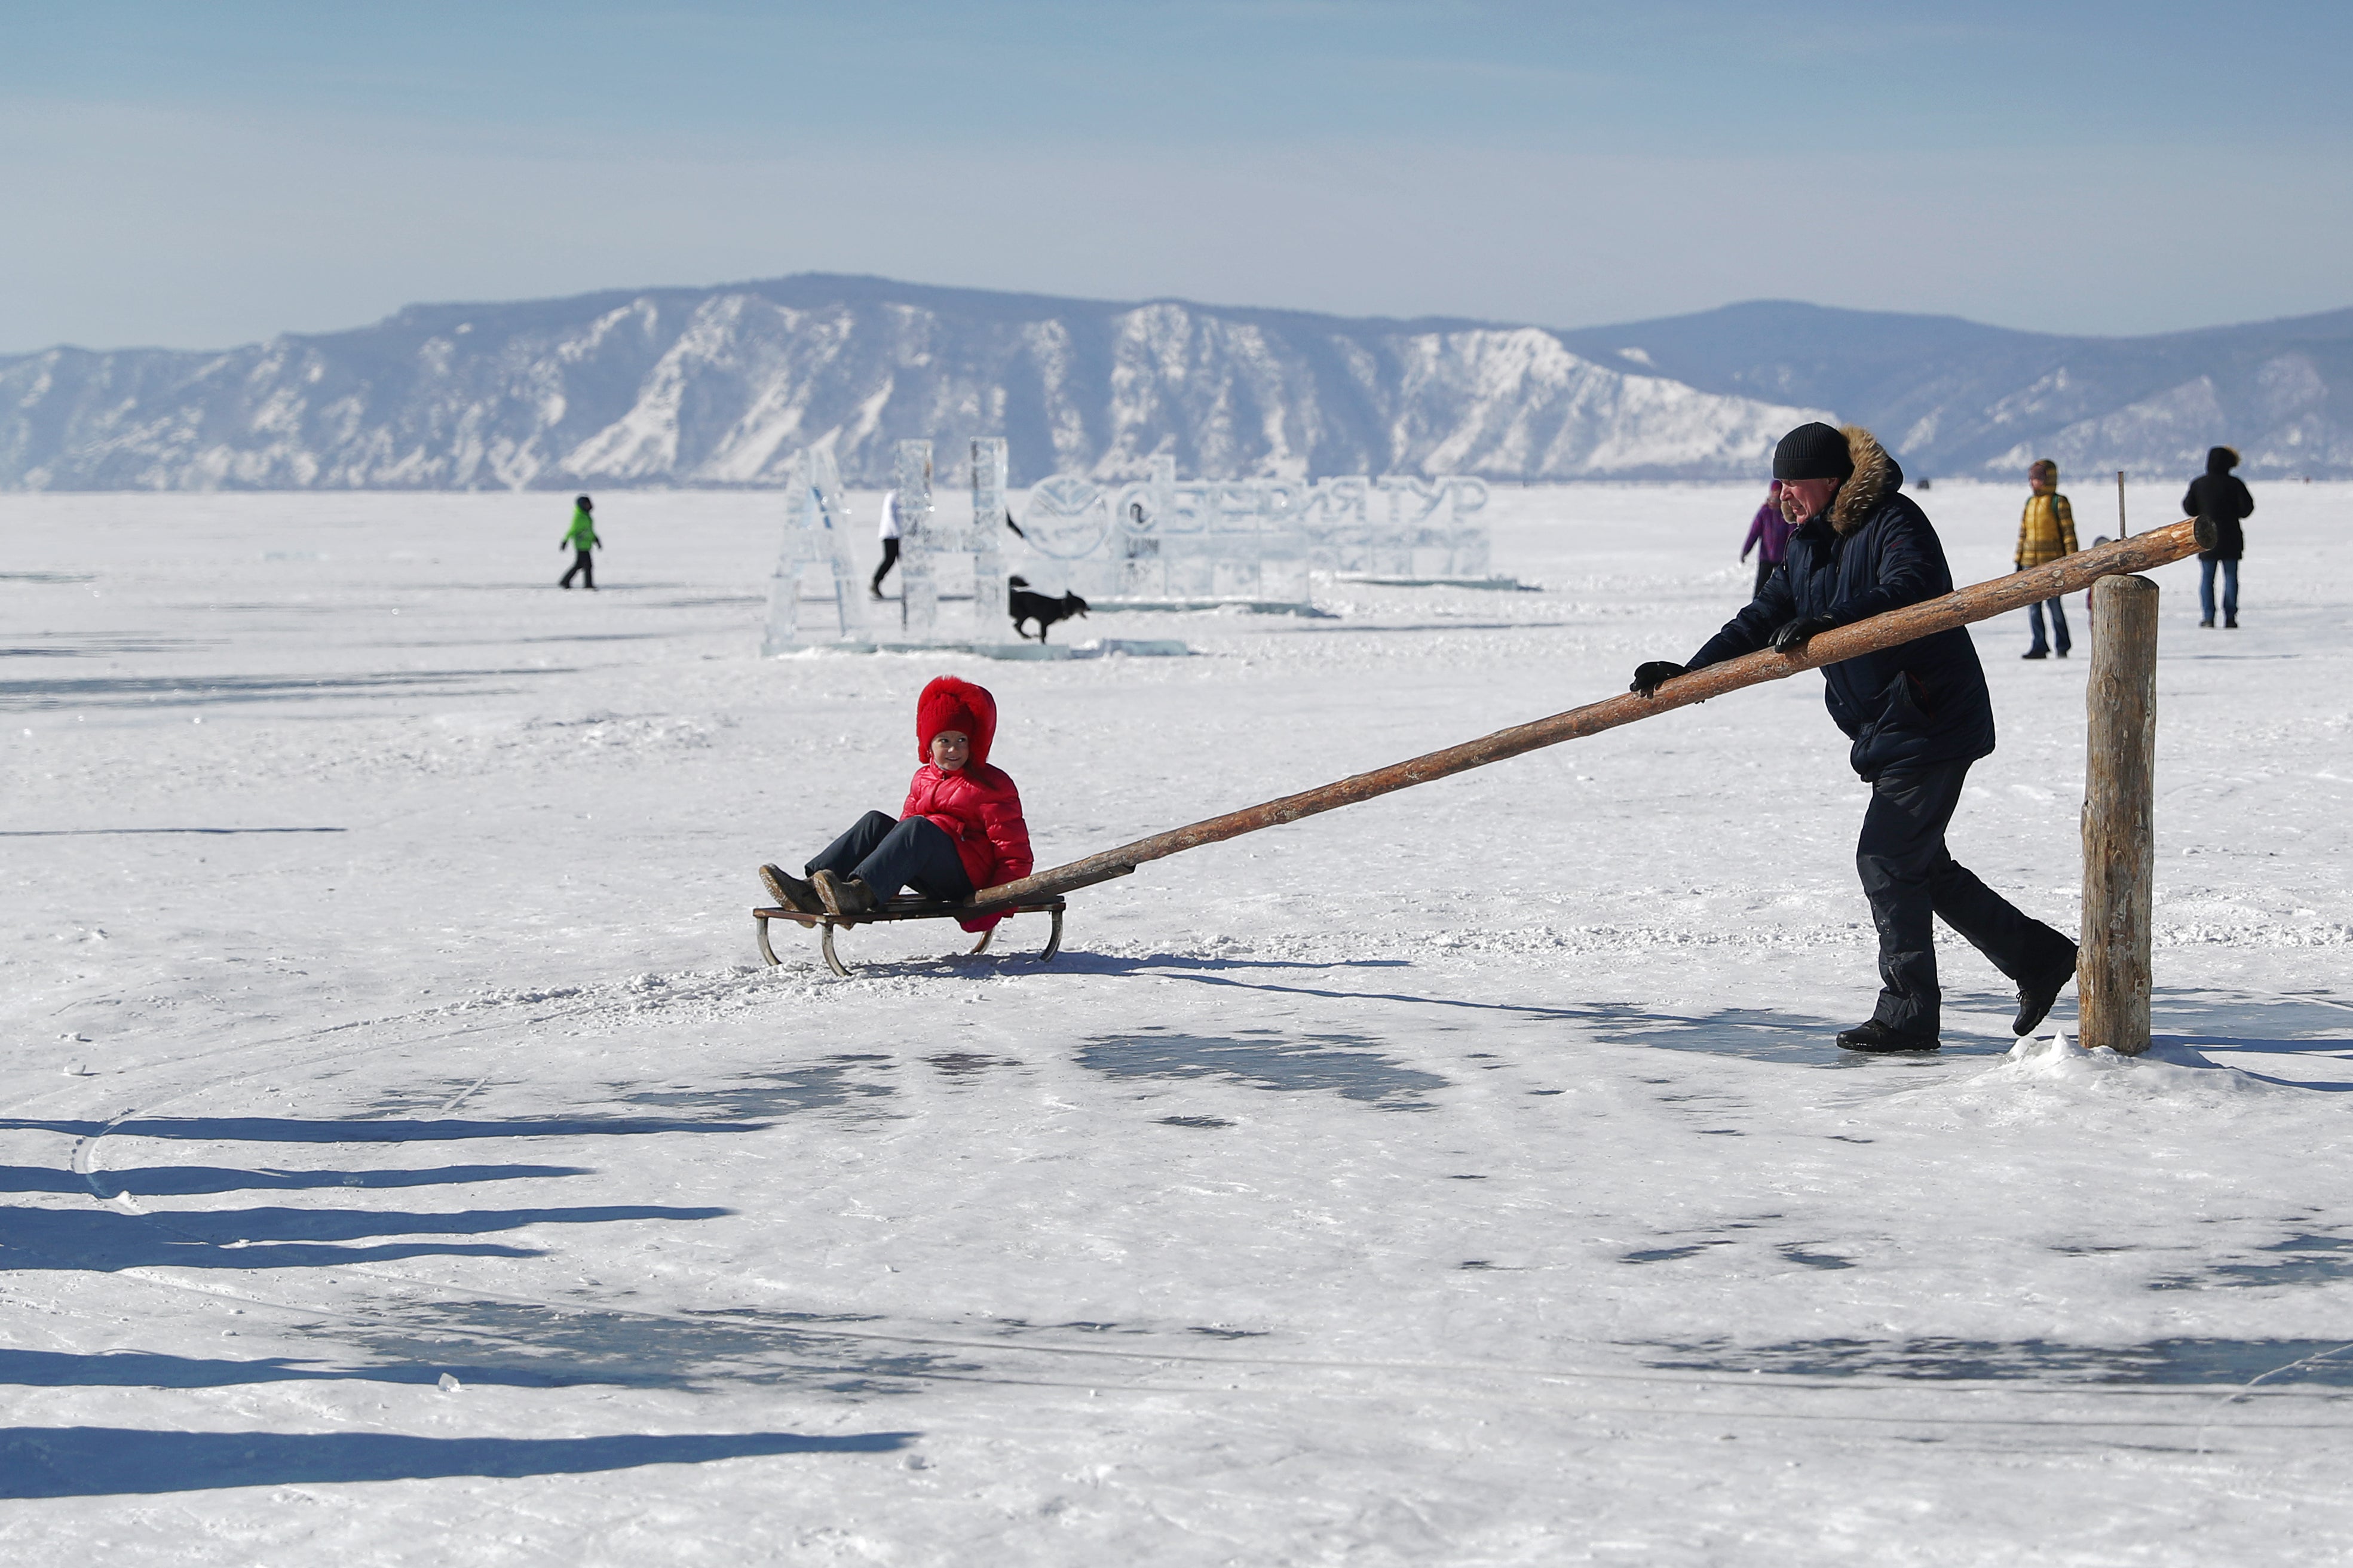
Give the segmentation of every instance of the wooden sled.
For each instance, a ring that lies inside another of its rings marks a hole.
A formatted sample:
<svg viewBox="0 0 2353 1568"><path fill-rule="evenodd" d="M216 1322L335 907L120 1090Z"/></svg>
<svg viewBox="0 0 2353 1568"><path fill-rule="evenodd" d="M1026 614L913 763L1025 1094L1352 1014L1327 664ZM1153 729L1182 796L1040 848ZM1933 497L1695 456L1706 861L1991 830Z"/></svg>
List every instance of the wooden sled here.
<svg viewBox="0 0 2353 1568"><path fill-rule="evenodd" d="M758 949L768 966L781 963L770 942L768 924L774 919L819 930L821 952L827 966L837 975L847 978L852 973L837 954L834 933L838 927L910 921L960 918L971 913L967 908L907 896L895 897L878 911L851 919L775 907L755 908L753 911ZM1051 916L1050 938L1039 957L1040 963L1050 962L1057 955L1062 936L1064 899L1055 897L1014 905L1003 911L1008 915L1039 912ZM984 932L969 954L987 952L997 930Z"/></svg>

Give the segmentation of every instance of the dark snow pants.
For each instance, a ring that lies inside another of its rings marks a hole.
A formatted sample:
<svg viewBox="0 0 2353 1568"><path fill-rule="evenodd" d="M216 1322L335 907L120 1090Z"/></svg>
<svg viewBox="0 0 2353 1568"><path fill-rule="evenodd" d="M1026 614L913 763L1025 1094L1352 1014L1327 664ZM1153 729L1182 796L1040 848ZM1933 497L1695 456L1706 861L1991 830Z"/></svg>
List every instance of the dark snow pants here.
<svg viewBox="0 0 2353 1568"><path fill-rule="evenodd" d="M872 597L881 598L882 583L885 576L898 562L901 551L901 541L895 538L882 540L883 556L871 581L870 591Z"/></svg>
<svg viewBox="0 0 2353 1568"><path fill-rule="evenodd" d="M969 897L975 890L951 837L928 818L918 816L898 821L880 812L870 812L804 868L805 876L825 868L839 876L864 880L878 900L890 899L906 886L935 902L955 902Z"/></svg>
<svg viewBox="0 0 2353 1568"><path fill-rule="evenodd" d="M1945 842L1946 830L1958 801L1969 764L1961 761L1884 774L1875 781L1858 843L1856 864L1879 936L1882 988L1874 1016L1903 1033L1935 1037L1940 1027L1940 997L1933 944L1933 917L1940 917L2015 983L2044 978L2052 968L2072 959L2073 946L2062 933L2021 911L1953 859Z"/></svg>
<svg viewBox="0 0 2353 1568"><path fill-rule="evenodd" d="M575 574L583 576L585 588L595 590L592 554L589 549L576 549L575 563L560 580L560 586L568 589Z"/></svg>

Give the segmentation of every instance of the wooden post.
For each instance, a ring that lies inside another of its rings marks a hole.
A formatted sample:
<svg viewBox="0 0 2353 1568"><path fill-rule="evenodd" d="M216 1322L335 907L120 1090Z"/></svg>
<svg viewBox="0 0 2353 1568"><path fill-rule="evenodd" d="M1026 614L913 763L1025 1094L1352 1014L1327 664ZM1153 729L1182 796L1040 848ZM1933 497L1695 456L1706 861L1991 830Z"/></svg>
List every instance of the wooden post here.
<svg viewBox="0 0 2353 1568"><path fill-rule="evenodd" d="M2150 1044L2155 695L2159 589L2155 582L2137 575L2110 575L2093 584L2093 640L2088 688L2088 762L2083 820L2083 900L2079 975L2080 1042L2086 1049L2105 1047L2128 1057L2145 1052Z"/></svg>

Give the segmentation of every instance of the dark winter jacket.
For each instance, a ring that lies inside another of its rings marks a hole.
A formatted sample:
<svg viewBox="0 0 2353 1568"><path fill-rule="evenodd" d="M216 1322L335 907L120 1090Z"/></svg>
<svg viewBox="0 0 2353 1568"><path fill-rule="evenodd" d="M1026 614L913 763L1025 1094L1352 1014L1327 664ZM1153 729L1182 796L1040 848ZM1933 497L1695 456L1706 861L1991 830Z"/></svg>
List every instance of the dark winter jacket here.
<svg viewBox="0 0 2353 1568"><path fill-rule="evenodd" d="M2238 561L2243 556L2242 520L2254 510L2254 501L2243 482L2229 471L2239 461L2237 453L2230 448L2218 447L2210 450L2206 473L2191 480L2181 506L2189 517L2211 517L2217 525L2217 547L2200 552L2201 561Z"/></svg>
<svg viewBox="0 0 2353 1568"><path fill-rule="evenodd" d="M1818 617L1843 626L1951 592L1952 579L1938 537L1920 507L1898 492L1904 476L1894 459L1867 430L1847 426L1845 433L1855 468L1825 510L1795 529L1782 570L1772 574L1756 598L1694 656L1687 668L1698 668L1767 647L1776 629L1794 619ZM1968 632L1957 627L1824 667L1826 705L1835 722L1852 739L1851 763L1865 781L1886 772L1982 757L1994 750L1996 738L1989 693Z"/></svg>

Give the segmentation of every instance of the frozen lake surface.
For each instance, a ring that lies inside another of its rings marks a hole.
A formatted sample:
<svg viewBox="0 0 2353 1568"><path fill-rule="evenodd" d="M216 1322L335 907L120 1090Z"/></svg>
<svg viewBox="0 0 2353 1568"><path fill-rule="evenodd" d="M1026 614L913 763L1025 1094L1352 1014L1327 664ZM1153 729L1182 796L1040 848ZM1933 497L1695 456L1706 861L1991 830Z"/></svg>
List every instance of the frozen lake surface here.
<svg viewBox="0 0 2353 1568"><path fill-rule="evenodd" d="M2239 632L2198 630L2192 563L2162 570L2156 1053L2130 1063L2010 1037L2008 986L1945 932L1946 1049L1933 1060L1854 1058L1830 1039L1872 1007L1874 943L1851 859L1863 800L1810 675L1145 868L1073 897L1062 957L1040 967L1041 921L1017 919L976 959L936 923L846 934L847 983L780 927L781 968L758 965L748 923L761 860L800 861L865 808L895 809L913 764L913 695L943 670L989 685L1043 866L1619 691L1640 658L1683 658L1746 597L1747 488L1497 489L1494 562L1541 593L1329 586L1326 621L1224 613L1092 617L1056 637L1182 637L1193 657L1039 664L941 656L756 658L777 510L761 495L611 493L598 595L555 591L565 496L0 497L3 1292L0 1548L14 1562L635 1563L2337 1563L2353 1525L2353 973L2348 847L2353 815L2353 486L2260 486ZM1956 819L1956 853L2032 914L2076 929L2084 669L2030 662L2022 616L1977 628L2002 732ZM2006 571L2021 492L1942 484L1924 497L1964 583ZM2171 520L2172 482L2133 492L2138 525ZM2113 512L2094 486L2077 495L2086 543Z"/></svg>

